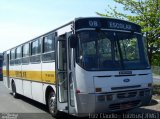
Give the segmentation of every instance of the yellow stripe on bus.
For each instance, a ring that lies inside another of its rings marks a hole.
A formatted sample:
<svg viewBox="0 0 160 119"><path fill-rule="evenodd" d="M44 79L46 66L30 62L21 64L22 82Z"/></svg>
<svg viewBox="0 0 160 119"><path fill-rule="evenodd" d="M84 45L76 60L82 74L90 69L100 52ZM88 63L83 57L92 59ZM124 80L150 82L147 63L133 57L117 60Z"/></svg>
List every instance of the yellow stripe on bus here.
<svg viewBox="0 0 160 119"><path fill-rule="evenodd" d="M7 71L5 70L3 70L3 76L7 76Z"/></svg>
<svg viewBox="0 0 160 119"><path fill-rule="evenodd" d="M53 83L54 85L56 77L55 76L55 71L21 71L15 70L11 70L10 69L9 74L10 77L19 78L27 80L31 80L40 82ZM6 74L6 70L3 70L4 74L5 74ZM3 75L5 76L7 75Z"/></svg>
<svg viewBox="0 0 160 119"><path fill-rule="evenodd" d="M55 71L44 71L43 70L42 75L43 82L52 83L56 84L55 83L55 78L56 80Z"/></svg>

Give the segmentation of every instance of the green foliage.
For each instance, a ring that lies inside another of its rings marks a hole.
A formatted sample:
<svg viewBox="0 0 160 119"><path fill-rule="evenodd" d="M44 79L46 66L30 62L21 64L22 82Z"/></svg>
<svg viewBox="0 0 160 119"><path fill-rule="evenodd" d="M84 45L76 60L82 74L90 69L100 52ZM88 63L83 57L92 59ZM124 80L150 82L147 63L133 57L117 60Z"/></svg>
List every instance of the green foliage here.
<svg viewBox="0 0 160 119"><path fill-rule="evenodd" d="M155 94L160 95L160 84L154 84L153 87L153 94Z"/></svg>
<svg viewBox="0 0 160 119"><path fill-rule="evenodd" d="M109 10L105 12L107 13L106 14L100 13L97 12L98 15L108 17L112 17L127 20L131 21L138 24L142 27L142 33L143 31L145 38L146 36L147 43L148 55L150 63L154 65L155 63L156 65L158 61L159 63L159 60L155 60L155 58L158 59L160 59L160 21L160 0L114 0L115 2L120 4L123 5L123 10L126 11L130 12L130 14L124 12L124 13L119 12L117 9L117 7L112 8L112 7L108 5Z"/></svg>

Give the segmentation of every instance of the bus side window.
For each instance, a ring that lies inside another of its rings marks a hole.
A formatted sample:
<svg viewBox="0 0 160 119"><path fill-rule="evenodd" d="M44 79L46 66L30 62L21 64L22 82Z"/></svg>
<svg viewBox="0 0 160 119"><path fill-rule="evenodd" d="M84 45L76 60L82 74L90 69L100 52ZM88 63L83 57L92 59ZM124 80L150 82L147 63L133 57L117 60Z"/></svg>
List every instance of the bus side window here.
<svg viewBox="0 0 160 119"><path fill-rule="evenodd" d="M12 49L10 53L10 65L14 65L15 63L15 49Z"/></svg>
<svg viewBox="0 0 160 119"><path fill-rule="evenodd" d="M16 58L15 63L16 65L20 65L21 63L21 59L22 55L21 50L21 46L20 46L16 48L15 57Z"/></svg>
<svg viewBox="0 0 160 119"><path fill-rule="evenodd" d="M43 38L43 51L42 60L43 62L50 61L56 60L55 59L55 42L54 35L52 34L50 34L46 36Z"/></svg>
<svg viewBox="0 0 160 119"><path fill-rule="evenodd" d="M37 39L32 42L31 43L31 53L30 62L33 63L40 63L41 59L41 40L39 39Z"/></svg>
<svg viewBox="0 0 160 119"><path fill-rule="evenodd" d="M22 60L22 64L29 64L29 58L30 48L30 44L28 42L26 45L25 43L22 47L22 58L23 56Z"/></svg>

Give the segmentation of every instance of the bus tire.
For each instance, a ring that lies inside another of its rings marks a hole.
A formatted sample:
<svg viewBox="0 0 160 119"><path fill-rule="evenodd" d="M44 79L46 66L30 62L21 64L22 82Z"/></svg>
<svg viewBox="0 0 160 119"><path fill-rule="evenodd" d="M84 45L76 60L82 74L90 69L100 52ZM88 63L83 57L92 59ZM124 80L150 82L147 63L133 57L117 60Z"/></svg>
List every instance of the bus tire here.
<svg viewBox="0 0 160 119"><path fill-rule="evenodd" d="M16 91L16 86L14 80L12 83L12 94L14 98L18 98L18 95Z"/></svg>
<svg viewBox="0 0 160 119"><path fill-rule="evenodd" d="M56 100L55 93L54 92L50 92L48 98L48 108L50 113L53 117L57 117L58 115L57 105Z"/></svg>

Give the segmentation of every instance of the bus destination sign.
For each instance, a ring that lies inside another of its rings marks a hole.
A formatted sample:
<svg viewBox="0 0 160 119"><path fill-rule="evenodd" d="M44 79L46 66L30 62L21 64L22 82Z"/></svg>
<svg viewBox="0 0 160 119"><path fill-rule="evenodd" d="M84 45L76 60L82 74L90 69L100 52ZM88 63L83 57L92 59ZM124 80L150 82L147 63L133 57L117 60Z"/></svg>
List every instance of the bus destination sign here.
<svg viewBox="0 0 160 119"><path fill-rule="evenodd" d="M130 24L122 23L115 22L109 21L108 24L109 24L108 27L110 28L117 29L128 30L132 30L132 26Z"/></svg>
<svg viewBox="0 0 160 119"><path fill-rule="evenodd" d="M130 22L122 20L107 18L86 18L82 19L84 18L80 19L82 18L78 19L75 22L75 27L76 31L78 29L89 28L93 28L108 29L113 29L117 30L115 29L119 30L132 31L141 32L140 27L140 26Z"/></svg>

